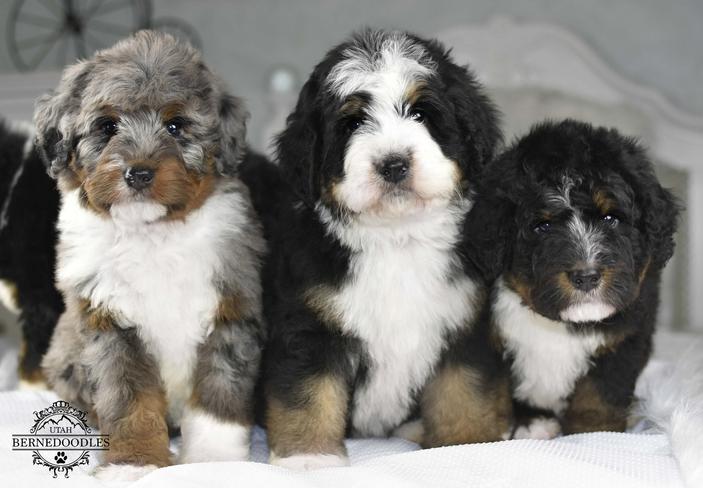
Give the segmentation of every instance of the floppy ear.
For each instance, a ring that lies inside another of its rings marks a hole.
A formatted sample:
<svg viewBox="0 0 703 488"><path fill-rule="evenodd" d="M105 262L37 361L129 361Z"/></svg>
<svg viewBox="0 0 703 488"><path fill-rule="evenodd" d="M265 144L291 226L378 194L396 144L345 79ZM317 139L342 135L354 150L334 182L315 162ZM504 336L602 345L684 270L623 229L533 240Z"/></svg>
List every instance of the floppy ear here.
<svg viewBox="0 0 703 488"><path fill-rule="evenodd" d="M651 258L651 265L657 269L664 267L673 254L675 245L673 237L678 225L678 219L681 206L672 193L661 186L650 161L644 149L634 140L627 140L626 155L627 165L631 170L630 182L634 187L636 198L636 203L642 210L640 229L644 232L649 248L649 254Z"/></svg>
<svg viewBox="0 0 703 488"><path fill-rule="evenodd" d="M56 91L49 92L38 99L35 106L34 119L36 130L35 143L44 162L47 166L50 175L55 178L67 167L77 144L78 140L74 123L80 107L82 93L88 81L90 70L90 64L87 60L66 68Z"/></svg>
<svg viewBox="0 0 703 488"><path fill-rule="evenodd" d="M501 275L512 260L512 249L517 230L515 194L519 188L512 186L520 184L521 178L515 169L514 151L508 151L497 160L489 164L479 180L478 191L474 199L474 205L467 216L464 226L464 250L467 257L480 272L487 282L491 283Z"/></svg>
<svg viewBox="0 0 703 488"><path fill-rule="evenodd" d="M652 260L652 264L659 268L663 268L672 256L674 251L675 245L673 237L678 225L680 206L677 200L669 190L663 188L656 179L653 172L651 172L652 180L648 182L646 190L647 194L645 200L644 223L648 240L650 244L650 253Z"/></svg>
<svg viewBox="0 0 703 488"><path fill-rule="evenodd" d="M455 115L460 129L465 139L465 146L469 152L468 155L469 167L479 171L494 159L499 145L502 141L502 135L499 125L500 116L492 101L486 96L482 87L476 80L474 75L466 68L450 63L448 67L448 72L444 77L449 80L447 93L455 108Z"/></svg>
<svg viewBox="0 0 703 488"><path fill-rule="evenodd" d="M491 283L501 275L510 261L515 229L514 221L515 217L515 207L512 202L490 191L477 195L475 202L464 223L463 248L467 258L480 273L487 283Z"/></svg>
<svg viewBox="0 0 703 488"><path fill-rule="evenodd" d="M288 116L285 130L277 138L277 151L278 161L285 179L298 197L309 206L313 206L318 197L319 190L316 186L315 180L316 169L319 164L319 147L321 143L321 120L320 109L317 105L317 98L320 87L317 76L314 72L311 78L302 87L295 110Z"/></svg>
<svg viewBox="0 0 703 488"><path fill-rule="evenodd" d="M230 95L226 93L222 93L219 101L218 112L220 123L220 151L215 159L216 167L219 173L225 175L234 175L239 164L243 160L246 150L246 124L249 114L244 105L244 102L239 98Z"/></svg>

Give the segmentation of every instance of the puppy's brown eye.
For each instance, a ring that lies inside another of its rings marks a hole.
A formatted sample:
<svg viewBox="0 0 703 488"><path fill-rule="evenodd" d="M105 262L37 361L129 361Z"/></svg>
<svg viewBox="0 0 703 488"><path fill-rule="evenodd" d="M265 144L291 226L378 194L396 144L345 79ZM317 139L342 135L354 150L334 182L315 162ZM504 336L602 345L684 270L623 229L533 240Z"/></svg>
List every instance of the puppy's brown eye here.
<svg viewBox="0 0 703 488"><path fill-rule="evenodd" d="M611 227L615 227L620 223L619 219L615 216L611 214L606 214L606 215L602 217L602 221L604 222Z"/></svg>
<svg viewBox="0 0 703 488"><path fill-rule="evenodd" d="M534 232L541 235L544 234L548 233L551 229L552 225L551 222L547 221L542 221L537 224L533 229Z"/></svg>
<svg viewBox="0 0 703 488"><path fill-rule="evenodd" d="M420 123L424 123L426 120L426 114L421 110L417 109L413 109L408 115L410 119L416 122Z"/></svg>
<svg viewBox="0 0 703 488"><path fill-rule="evenodd" d="M167 121L165 126L167 131L174 137L179 137L182 133L182 131L184 124L183 120L179 118L175 118Z"/></svg>
<svg viewBox="0 0 703 488"><path fill-rule="evenodd" d="M106 119L101 121L99 127L101 132L106 136L111 137L118 132L117 121L110 119Z"/></svg>

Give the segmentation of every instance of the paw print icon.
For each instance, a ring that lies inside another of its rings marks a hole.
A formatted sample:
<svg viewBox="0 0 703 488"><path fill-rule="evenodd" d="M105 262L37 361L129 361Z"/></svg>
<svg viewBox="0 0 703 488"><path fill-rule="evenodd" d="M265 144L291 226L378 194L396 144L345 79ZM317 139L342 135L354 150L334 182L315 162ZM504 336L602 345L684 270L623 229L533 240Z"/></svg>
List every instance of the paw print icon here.
<svg viewBox="0 0 703 488"><path fill-rule="evenodd" d="M63 464L66 462L67 458L65 452L60 451L55 455L54 459L57 464Z"/></svg>

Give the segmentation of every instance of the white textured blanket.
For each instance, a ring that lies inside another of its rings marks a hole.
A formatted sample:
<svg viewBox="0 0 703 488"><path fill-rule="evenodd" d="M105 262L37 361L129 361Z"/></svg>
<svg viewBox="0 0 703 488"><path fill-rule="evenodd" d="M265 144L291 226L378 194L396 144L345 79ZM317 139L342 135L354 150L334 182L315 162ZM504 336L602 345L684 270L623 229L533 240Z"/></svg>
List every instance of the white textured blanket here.
<svg viewBox="0 0 703 488"><path fill-rule="evenodd" d="M602 433L575 435L548 441L522 440L421 450L416 445L400 439L347 440L351 461L351 467L323 469L311 472L295 472L265 464L267 450L263 431L255 430L252 448L252 462L179 465L155 471L129 486L142 487L153 486L175 488L200 486L217 487L370 487L526 487L565 487L672 488L688 486L695 486L696 452L703 465L703 452L684 445L687 456L694 461L682 475L668 435L645 429L641 425L631 433ZM26 433L33 422L33 412L46 407L57 398L51 392L10 391L0 393L0 486L8 487L105 486L88 474L95 464L94 456L89 466L74 470L69 479L53 479L45 467L32 465L32 453L11 451L11 434ZM656 363L649 366L638 389L645 394L678 376L666 364ZM108 486L127 486L116 482Z"/></svg>

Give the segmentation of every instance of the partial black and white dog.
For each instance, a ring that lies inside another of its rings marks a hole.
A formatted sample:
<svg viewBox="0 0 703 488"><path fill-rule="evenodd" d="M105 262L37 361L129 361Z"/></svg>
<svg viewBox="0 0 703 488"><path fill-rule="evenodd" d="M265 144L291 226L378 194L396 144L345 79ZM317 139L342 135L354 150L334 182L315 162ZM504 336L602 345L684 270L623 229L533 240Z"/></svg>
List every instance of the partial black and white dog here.
<svg viewBox="0 0 703 488"><path fill-rule="evenodd" d="M55 226L59 205L59 193L55 183L49 176L33 142L35 130L28 124L10 124L0 120L0 300L9 309L18 314L23 338L20 359L20 381L33 386L44 385L40 366L41 358L46 351L57 320L63 309L62 299L54 284L56 232Z"/></svg>
<svg viewBox="0 0 703 488"><path fill-rule="evenodd" d="M462 246L465 216L472 206L473 183L500 140L496 112L469 70L454 64L443 45L402 32L366 30L331 50L312 72L278 142L279 166L294 191L287 208L282 208L272 252L265 309L272 331L265 358L266 420L273 464L301 468L345 464L344 434L360 436L402 435L432 446L499 439L509 425L508 383L499 381L497 358L488 346L487 325L482 314L488 291L475 265Z"/></svg>
<svg viewBox="0 0 703 488"><path fill-rule="evenodd" d="M245 110L240 100L228 94L220 80L204 65L198 52L168 35L144 31L66 69L57 90L39 99L35 115L38 143L61 190L61 208L58 221L57 282L68 307L58 324L43 365L50 384L64 398L90 409L103 433L110 434L110 446L98 475L108 479L136 477L171 462L167 427L180 427L183 438L180 462L247 460L250 428L254 420L254 394L265 331L262 321L260 269L265 248L261 227L253 211L247 189L235 174L245 151Z"/></svg>
<svg viewBox="0 0 703 488"><path fill-rule="evenodd" d="M550 438L561 432L624 431L637 377L649 358L659 299L660 274L673 252L678 207L671 194L660 186L646 152L636 141L611 130L571 120L538 125L509 148L487 171L482 194L471 216L480 223L481 247L485 255L483 263L498 276L492 299L492 320L495 334L512 371L512 389L517 420L514 437Z"/></svg>

